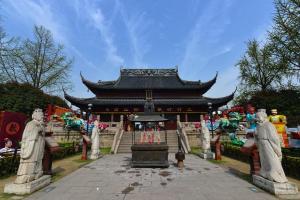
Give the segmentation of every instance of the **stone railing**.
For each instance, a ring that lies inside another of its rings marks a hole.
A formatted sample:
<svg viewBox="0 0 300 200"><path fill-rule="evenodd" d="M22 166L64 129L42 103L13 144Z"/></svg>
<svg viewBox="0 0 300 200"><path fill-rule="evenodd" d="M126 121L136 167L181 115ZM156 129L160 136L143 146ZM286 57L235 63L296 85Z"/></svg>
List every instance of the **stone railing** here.
<svg viewBox="0 0 300 200"><path fill-rule="evenodd" d="M116 154L118 150L119 145L122 138L124 132L123 125L123 115L121 115L121 119L119 123L119 125L116 132L115 133L113 141L111 148L111 153L112 153Z"/></svg>
<svg viewBox="0 0 300 200"><path fill-rule="evenodd" d="M178 142L180 145L180 146L184 152L184 153L188 153L189 152L184 141L182 134L182 131L181 133L179 129L177 130L176 131L176 132L178 136Z"/></svg>
<svg viewBox="0 0 300 200"><path fill-rule="evenodd" d="M185 128L180 121L180 117L178 115L177 118L177 134L178 134L181 141L181 143L186 152L184 153L187 153L191 151L190 144L189 146L189 141L186 133Z"/></svg>

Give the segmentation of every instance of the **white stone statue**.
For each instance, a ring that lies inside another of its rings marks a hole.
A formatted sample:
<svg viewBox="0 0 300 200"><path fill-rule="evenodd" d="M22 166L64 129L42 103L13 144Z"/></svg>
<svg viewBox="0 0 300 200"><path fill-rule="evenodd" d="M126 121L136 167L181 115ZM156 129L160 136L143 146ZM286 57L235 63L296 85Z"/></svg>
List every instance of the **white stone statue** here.
<svg viewBox="0 0 300 200"><path fill-rule="evenodd" d="M276 129L273 124L268 121L267 114L262 110L256 114L257 128L257 132L255 138L258 147L261 165L260 174L263 177L271 181L279 183L284 183L288 181L286 177L283 169L281 163L282 155L280 141Z"/></svg>
<svg viewBox="0 0 300 200"><path fill-rule="evenodd" d="M30 182L39 178L43 175L42 162L43 157L44 153L45 141L45 128L43 120L44 115L41 109L35 109L32 115L32 121L28 122L24 130L21 143L20 162L19 169L18 167L17 177L15 181L16 184L21 184Z"/></svg>
<svg viewBox="0 0 300 200"><path fill-rule="evenodd" d="M210 151L210 133L206 125L205 120L202 119L201 122L201 131L202 135L201 133L202 149L204 153L205 153L209 151Z"/></svg>
<svg viewBox="0 0 300 200"><path fill-rule="evenodd" d="M97 159L99 158L100 150L99 151L100 145L100 138L99 134L100 132L99 128L99 124L98 120L95 120L94 122L94 126L92 132L91 139L92 143L91 150L91 154L90 159Z"/></svg>

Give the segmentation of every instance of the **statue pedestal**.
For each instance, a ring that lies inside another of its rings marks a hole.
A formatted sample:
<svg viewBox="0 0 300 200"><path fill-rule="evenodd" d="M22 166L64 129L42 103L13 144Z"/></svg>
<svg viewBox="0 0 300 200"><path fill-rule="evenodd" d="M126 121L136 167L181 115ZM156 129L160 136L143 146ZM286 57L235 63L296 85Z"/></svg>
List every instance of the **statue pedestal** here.
<svg viewBox="0 0 300 200"><path fill-rule="evenodd" d="M4 193L21 195L28 194L30 194L50 184L51 180L51 176L49 175L44 175L38 179L28 183L20 184L10 183L5 185L4 189Z"/></svg>
<svg viewBox="0 0 300 200"><path fill-rule="evenodd" d="M294 183L289 182L283 183L279 183L268 180L262 177L257 175L253 175L253 184L273 194L278 195L282 195L297 194L298 192L298 188L296 184Z"/></svg>
<svg viewBox="0 0 300 200"><path fill-rule="evenodd" d="M215 159L215 153L214 153L210 151L208 152L204 152L206 153L202 152L200 153L199 156L204 159Z"/></svg>

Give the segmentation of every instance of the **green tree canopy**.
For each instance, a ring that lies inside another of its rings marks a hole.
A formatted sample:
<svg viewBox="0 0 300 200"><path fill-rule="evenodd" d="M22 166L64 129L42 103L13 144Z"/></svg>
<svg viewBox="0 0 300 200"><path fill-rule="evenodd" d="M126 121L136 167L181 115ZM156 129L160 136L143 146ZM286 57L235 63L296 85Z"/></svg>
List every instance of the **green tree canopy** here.
<svg viewBox="0 0 300 200"><path fill-rule="evenodd" d="M261 48L256 40L252 40L247 43L247 50L245 54L241 59L236 65L240 71L240 76L239 76L241 83L242 88L246 91L266 91L272 89L273 87L282 83L282 79L286 72L286 64L274 58L273 54L273 50L272 46L268 44L264 44Z"/></svg>
<svg viewBox="0 0 300 200"><path fill-rule="evenodd" d="M279 114L283 114L287 116L288 120L288 125L291 126L297 126L300 121L300 91L297 89L282 89L278 90L260 91L252 93L249 99L244 99L237 102L238 104L243 105L251 104L252 105L258 109L261 108L265 108L270 115L270 109L277 109Z"/></svg>
<svg viewBox="0 0 300 200"><path fill-rule="evenodd" d="M269 38L272 44L275 49L274 54L280 59L284 62L286 62L289 64L289 68L294 71L296 70L299 75L300 71L300 0L275 0L275 6L276 10L274 18L274 22L273 29L269 33Z"/></svg>
<svg viewBox="0 0 300 200"><path fill-rule="evenodd" d="M68 108L68 106L64 100L57 96L53 96L46 94L41 90L27 83L23 84L15 83L6 83L4 84L0 84L0 110L8 111L21 112L25 114L30 116L35 108L39 108L44 109L46 108L48 104L52 104Z"/></svg>

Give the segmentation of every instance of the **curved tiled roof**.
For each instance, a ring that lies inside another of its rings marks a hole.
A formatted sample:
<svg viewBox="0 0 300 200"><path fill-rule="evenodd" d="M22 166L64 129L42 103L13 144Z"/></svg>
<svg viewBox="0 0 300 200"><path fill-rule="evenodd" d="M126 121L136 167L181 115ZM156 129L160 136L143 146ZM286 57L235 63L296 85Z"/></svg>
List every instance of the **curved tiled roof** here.
<svg viewBox="0 0 300 200"><path fill-rule="evenodd" d="M110 81L103 81L93 82L86 79L81 74L82 82L94 93L100 90L129 89L182 89L189 90L191 89L196 90L200 90L200 93L203 94L206 92L215 84L218 74L211 80L207 82L202 83L201 81L191 81L183 80L180 78L176 69L122 69L120 73L120 77L116 80Z"/></svg>
<svg viewBox="0 0 300 200"><path fill-rule="evenodd" d="M73 97L69 95L66 93L64 93L65 99L72 103L74 105L78 107L83 108L87 107L87 105L91 103L94 106L117 106L144 105L146 101L147 100L140 98L109 98L111 99L103 98L79 98ZM207 106L208 102L212 103L213 107L220 107L227 104L227 103L233 99L235 91L233 93L227 96L219 98L213 98L203 97L195 98L173 99L168 98L162 99L154 99L152 100L155 106L160 105L164 105L187 106Z"/></svg>

